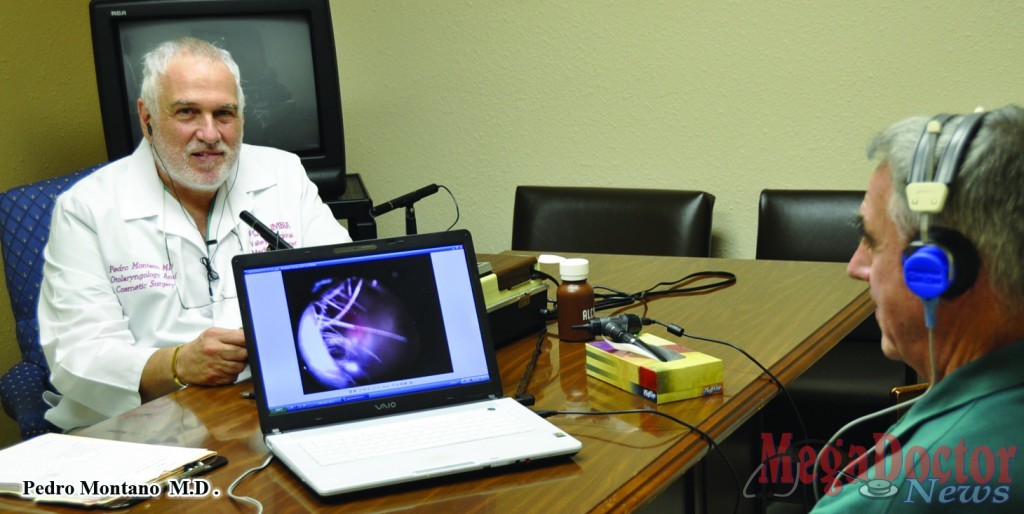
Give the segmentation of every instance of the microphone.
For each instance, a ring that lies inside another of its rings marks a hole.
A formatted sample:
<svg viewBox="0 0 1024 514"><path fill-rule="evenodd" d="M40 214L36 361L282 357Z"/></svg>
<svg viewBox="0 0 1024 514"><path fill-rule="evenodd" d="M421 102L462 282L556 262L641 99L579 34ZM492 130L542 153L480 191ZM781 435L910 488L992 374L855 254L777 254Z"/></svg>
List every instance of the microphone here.
<svg viewBox="0 0 1024 514"><path fill-rule="evenodd" d="M422 199L435 193L439 190L439 186L435 184L431 184L417 190L371 208L369 213L373 218L401 207L407 207Z"/></svg>
<svg viewBox="0 0 1024 514"><path fill-rule="evenodd" d="M578 329L589 330L592 335L600 335L605 334L605 326L610 323L614 323L625 329L629 333L637 333L642 329L643 321L640 316L633 314L621 314L612 316L602 317L588 320L585 324L575 325L571 328Z"/></svg>
<svg viewBox="0 0 1024 514"><path fill-rule="evenodd" d="M585 324L575 326L572 328L589 329L593 335L603 334L615 342L625 344L631 344L644 349L661 361L666 362L683 358L680 354L657 345L648 344L634 334L640 330L644 320L637 315L625 314L621 315L600 318L592 320Z"/></svg>
<svg viewBox="0 0 1024 514"><path fill-rule="evenodd" d="M268 227L257 219L256 217L246 210L242 210L239 214L240 218L257 232L268 244L270 250L290 249L293 248L287 241L281 238L279 234L273 231Z"/></svg>
<svg viewBox="0 0 1024 514"><path fill-rule="evenodd" d="M209 258L205 257L201 257L200 261L202 265L203 264L207 271L208 277L208 281L212 281L219 280L219 274L213 268L212 263Z"/></svg>

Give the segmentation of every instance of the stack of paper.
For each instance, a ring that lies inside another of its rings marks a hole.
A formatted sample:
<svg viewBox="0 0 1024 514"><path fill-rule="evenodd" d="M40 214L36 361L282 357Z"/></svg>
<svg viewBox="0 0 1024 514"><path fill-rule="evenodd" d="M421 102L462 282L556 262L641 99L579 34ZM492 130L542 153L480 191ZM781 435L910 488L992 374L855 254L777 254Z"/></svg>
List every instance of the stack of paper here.
<svg viewBox="0 0 1024 514"><path fill-rule="evenodd" d="M87 506L110 505L132 498L159 496L164 482L180 476L195 463L214 456L214 452L204 449L175 447L99 439L60 434L45 434L0 451L0 494L16 495L33 501L67 503Z"/></svg>

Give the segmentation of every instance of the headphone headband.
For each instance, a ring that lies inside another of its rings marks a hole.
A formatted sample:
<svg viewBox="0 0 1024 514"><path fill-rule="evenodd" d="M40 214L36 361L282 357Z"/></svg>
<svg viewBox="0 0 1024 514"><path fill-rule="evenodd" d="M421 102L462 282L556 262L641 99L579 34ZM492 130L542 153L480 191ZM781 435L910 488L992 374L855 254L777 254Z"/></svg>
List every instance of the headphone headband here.
<svg viewBox="0 0 1024 514"><path fill-rule="evenodd" d="M946 122L954 116L947 114L941 114L932 118L926 125L917 143L913 157L910 173L907 178L907 184L930 181L934 169L935 149L939 137Z"/></svg>
<svg viewBox="0 0 1024 514"><path fill-rule="evenodd" d="M945 124L955 116L947 114L938 115L929 121L918 141L914 154L907 180L908 184L906 189L908 205L911 210L920 213L937 213L942 211L951 186L975 135L980 127L986 113L973 113L964 116L951 135L949 141L937 163L935 163L935 149Z"/></svg>
<svg viewBox="0 0 1024 514"><path fill-rule="evenodd" d="M974 137L982 124L985 114L984 112L965 115L954 131L938 163L935 177L935 181L951 185L957 174Z"/></svg>

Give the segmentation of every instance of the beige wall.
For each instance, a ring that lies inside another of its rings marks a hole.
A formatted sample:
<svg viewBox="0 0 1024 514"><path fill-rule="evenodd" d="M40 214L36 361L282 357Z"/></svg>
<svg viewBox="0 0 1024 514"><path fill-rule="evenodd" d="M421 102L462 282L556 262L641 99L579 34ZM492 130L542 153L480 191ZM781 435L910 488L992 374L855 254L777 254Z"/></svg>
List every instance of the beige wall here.
<svg viewBox="0 0 1024 514"><path fill-rule="evenodd" d="M901 116L1021 103L1023 39L1019 35L1024 15L1013 0L961 2L818 1L724 2L671 0L649 1L454 0L414 2L391 0L332 0L350 169L362 175L375 201L381 202L432 182L451 187L461 206L460 226L473 231L479 251L494 252L509 246L514 187L519 184L626 186L707 190L715 195L715 255L748 259L754 255L757 195L762 188L863 188L870 168L862 153L869 136ZM0 126L1 188L62 173L104 159L85 0L14 0L0 19ZM444 230L455 216L450 199L442 192L416 205L420 231ZM6 294L0 294L0 370L14 362L16 351ZM405 231L401 211L380 218L381 236L399 235ZM0 446L14 441L13 425L0 421Z"/></svg>
<svg viewBox="0 0 1024 514"><path fill-rule="evenodd" d="M445 184L455 192L463 213L459 226L471 229L480 251L495 252L510 244L514 187L519 184L623 186L706 190L716 195L714 241L716 256L754 257L758 195L763 188L864 188L869 170L863 152L870 135L903 116L1022 102L1024 11L1012 0L959 2L729 1L664 0L618 1L558 1L544 0L413 2L395 0L349 2L332 1L342 87L350 169L361 173L376 201L383 201L430 182ZM416 205L422 231L445 229L453 218L450 198L441 193ZM380 218L381 235L403 234L403 214L394 212Z"/></svg>

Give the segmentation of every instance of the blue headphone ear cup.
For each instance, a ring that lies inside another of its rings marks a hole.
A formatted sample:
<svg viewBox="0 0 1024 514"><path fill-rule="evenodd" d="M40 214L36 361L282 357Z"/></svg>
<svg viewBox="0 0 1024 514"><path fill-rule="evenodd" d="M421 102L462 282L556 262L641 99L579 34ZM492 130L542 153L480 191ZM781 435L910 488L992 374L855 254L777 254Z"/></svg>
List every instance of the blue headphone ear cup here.
<svg viewBox="0 0 1024 514"><path fill-rule="evenodd" d="M906 248L903 254L903 264L905 284L916 296L929 300L941 296L948 290L953 281L954 273L950 256L940 247L930 244L922 244L918 242Z"/></svg>
<svg viewBox="0 0 1024 514"><path fill-rule="evenodd" d="M931 242L927 244L916 243L906 248L903 255L904 278L908 288L918 296L925 299L942 298L951 299L967 291L975 282L980 264L978 254L972 243L959 232L934 226L929 232Z"/></svg>

